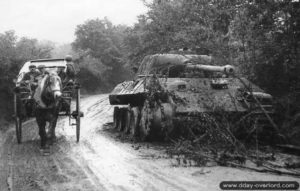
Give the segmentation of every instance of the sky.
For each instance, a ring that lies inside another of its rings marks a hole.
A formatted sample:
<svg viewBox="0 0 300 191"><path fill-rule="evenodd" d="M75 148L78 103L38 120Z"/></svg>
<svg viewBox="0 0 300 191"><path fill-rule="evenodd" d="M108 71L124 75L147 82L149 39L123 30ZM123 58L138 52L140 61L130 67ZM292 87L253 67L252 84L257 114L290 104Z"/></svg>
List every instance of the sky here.
<svg viewBox="0 0 300 191"><path fill-rule="evenodd" d="M137 16L141 14L146 13L147 9L141 0L0 0L0 33L13 29L18 37L23 37L36 38L40 40L49 40L60 44L72 42L75 38L74 34L76 26L83 23L88 20L97 18L102 19L106 17L114 24L123 24L131 26L137 21Z"/></svg>

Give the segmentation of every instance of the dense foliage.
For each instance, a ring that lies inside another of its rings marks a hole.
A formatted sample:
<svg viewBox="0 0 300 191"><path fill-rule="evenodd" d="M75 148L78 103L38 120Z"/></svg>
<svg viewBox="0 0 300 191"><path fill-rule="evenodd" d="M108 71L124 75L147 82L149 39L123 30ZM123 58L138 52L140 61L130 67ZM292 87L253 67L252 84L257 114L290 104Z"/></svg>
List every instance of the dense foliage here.
<svg viewBox="0 0 300 191"><path fill-rule="evenodd" d="M111 22L106 19L102 20L97 19L93 20L90 20L81 25L78 25L75 32L76 40L72 43L73 47L77 54L76 62L78 62L82 71L79 75L83 87L85 87L90 92L93 90L110 91L114 85L123 80L127 77L129 73L124 66L123 55L123 42L125 31L127 27L123 26L113 26Z"/></svg>

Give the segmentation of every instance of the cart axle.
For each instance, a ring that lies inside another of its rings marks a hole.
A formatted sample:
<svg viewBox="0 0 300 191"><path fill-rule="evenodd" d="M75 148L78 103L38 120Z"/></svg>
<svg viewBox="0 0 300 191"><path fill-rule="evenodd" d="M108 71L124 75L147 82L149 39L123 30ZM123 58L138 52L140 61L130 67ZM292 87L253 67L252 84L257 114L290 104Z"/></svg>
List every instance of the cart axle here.
<svg viewBox="0 0 300 191"><path fill-rule="evenodd" d="M73 111L71 115L72 115L73 118L77 118L78 114L77 111ZM79 112L79 117L83 117L84 115L84 113L83 112Z"/></svg>

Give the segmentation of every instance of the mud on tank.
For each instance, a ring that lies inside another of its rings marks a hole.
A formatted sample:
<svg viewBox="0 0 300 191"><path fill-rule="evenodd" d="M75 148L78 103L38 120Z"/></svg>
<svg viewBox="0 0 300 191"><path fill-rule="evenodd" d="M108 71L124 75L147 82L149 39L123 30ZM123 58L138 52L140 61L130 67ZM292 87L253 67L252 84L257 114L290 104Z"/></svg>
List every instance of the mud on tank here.
<svg viewBox="0 0 300 191"><path fill-rule="evenodd" d="M137 75L134 80L121 83L116 86L109 96L110 105L116 105L113 116L114 126L125 133L129 133L143 141L148 139L148 141L176 136L181 136L187 126L197 126L197 131L201 131L201 126L205 124L205 119L209 114L213 113L220 108L226 113L240 113L244 115L250 114L263 116L264 114L273 112L272 101L272 96L264 92L261 89L244 78L240 78L234 77L235 69L232 65L220 66L211 65L212 56L201 55L161 54L145 56L138 70Z"/></svg>

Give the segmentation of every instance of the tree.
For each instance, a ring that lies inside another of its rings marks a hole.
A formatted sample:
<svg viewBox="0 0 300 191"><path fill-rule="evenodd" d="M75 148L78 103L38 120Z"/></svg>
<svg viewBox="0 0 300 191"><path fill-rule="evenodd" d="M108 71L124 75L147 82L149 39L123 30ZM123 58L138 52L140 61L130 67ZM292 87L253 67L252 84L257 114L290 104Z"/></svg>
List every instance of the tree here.
<svg viewBox="0 0 300 191"><path fill-rule="evenodd" d="M127 56L130 62L135 63L139 62L142 58L148 54L159 53L164 53L186 47L195 50L200 54L210 54L214 56L217 64L224 64L232 62L231 52L228 41L229 29L230 23L234 15L234 9L233 2L229 1L197 0L188 1L180 0L168 1L170 0L157 0L147 4L149 9L148 13L139 17L139 22L130 30L128 35L125 39L125 43L128 51ZM137 50L133 52L130 50L132 49ZM139 61L135 60L139 57Z"/></svg>
<svg viewBox="0 0 300 191"><path fill-rule="evenodd" d="M14 57L16 53L15 50L15 46L17 38L14 31L8 31L3 34L0 34L0 66L2 71L4 72L11 62L11 58L13 58Z"/></svg>
<svg viewBox="0 0 300 191"><path fill-rule="evenodd" d="M17 59L24 60L28 60L46 58L50 58L51 56L51 51L53 50L54 46L54 44L50 42L40 42L36 39L32 39L24 37L22 37L16 44L16 53Z"/></svg>
<svg viewBox="0 0 300 191"><path fill-rule="evenodd" d="M230 28L232 32L231 40L240 45L238 53L239 57L238 61L239 65L244 67L244 73L252 79L276 95L283 94L288 94L289 90L293 83L299 82L299 78L297 74L299 71L299 62L297 58L299 54L299 21L299 2L285 1L245 1L239 8Z"/></svg>
<svg viewBox="0 0 300 191"><path fill-rule="evenodd" d="M127 27L121 26L114 26L106 17L103 21L98 19L86 21L85 23L77 26L75 33L76 38L72 45L75 51L81 55L80 63L81 62L85 63L82 67L90 68L91 63L93 64L92 68L101 68L101 77L97 78L101 81L102 88L106 87L110 87L110 89L119 82L124 80L126 77L126 69L124 68L122 41L123 43L123 33ZM95 66L98 65L99 67Z"/></svg>

